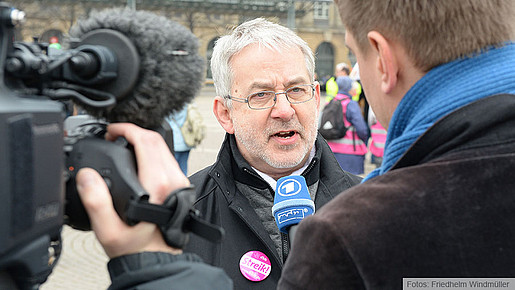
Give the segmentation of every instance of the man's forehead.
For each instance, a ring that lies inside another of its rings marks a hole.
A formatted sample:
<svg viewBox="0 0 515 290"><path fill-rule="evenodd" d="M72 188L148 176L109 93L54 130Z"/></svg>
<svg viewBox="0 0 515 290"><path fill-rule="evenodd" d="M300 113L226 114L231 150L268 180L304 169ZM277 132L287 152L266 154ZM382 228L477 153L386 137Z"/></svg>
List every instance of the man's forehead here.
<svg viewBox="0 0 515 290"><path fill-rule="evenodd" d="M236 53L232 55L229 61L233 63L233 62L238 61L249 61L249 56L264 55L272 55L276 56L283 55L291 55L300 56L304 57L302 50L299 46L293 46L285 45L281 46L277 45L271 46L264 44L256 43L252 43L247 45L241 49Z"/></svg>
<svg viewBox="0 0 515 290"><path fill-rule="evenodd" d="M300 48L287 48L280 51L273 49L265 48L254 44L245 47L243 50L233 56L231 60L231 67L233 78L232 90L235 84L239 89L252 90L258 89L271 90L280 87L290 87L294 85L310 83L310 78L305 59ZM245 88L240 87L245 83Z"/></svg>
<svg viewBox="0 0 515 290"><path fill-rule="evenodd" d="M274 87L277 85L281 85L285 87L289 87L295 85L309 83L307 76L304 76L299 75L295 76L292 76L289 78L285 80L280 84L276 84L273 80L269 79L256 79L251 81L250 86L252 88L265 88Z"/></svg>

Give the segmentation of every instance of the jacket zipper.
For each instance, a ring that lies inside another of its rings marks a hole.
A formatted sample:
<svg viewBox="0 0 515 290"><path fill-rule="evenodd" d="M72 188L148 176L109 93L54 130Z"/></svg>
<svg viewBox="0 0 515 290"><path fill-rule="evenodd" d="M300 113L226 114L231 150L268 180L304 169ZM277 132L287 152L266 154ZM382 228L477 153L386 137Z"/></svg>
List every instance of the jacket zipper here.
<svg viewBox="0 0 515 290"><path fill-rule="evenodd" d="M284 264L289 254L290 246L289 238L288 234L286 234L282 232L280 232L281 236L282 252L283 259L282 263Z"/></svg>
<svg viewBox="0 0 515 290"><path fill-rule="evenodd" d="M282 257L283 257L282 261L280 261L281 266L283 265L287 258L289 254L290 248L290 240L288 234L287 234L280 232L281 238ZM314 158L313 160L308 166L305 171L307 174L315 165L316 161ZM250 171L245 168L242 170L248 174L258 178L262 178L258 175L254 174ZM255 235L259 237L259 238L267 247L270 251L272 251L268 246L268 245L257 233L253 231ZM238 213L238 214L245 222L245 219ZM269 188L271 188L270 185ZM273 193L273 188L272 191Z"/></svg>
<svg viewBox="0 0 515 290"><path fill-rule="evenodd" d="M275 249L275 247L271 248L270 247L268 243L259 235L247 221L241 213L241 207L237 206L236 214L246 223L248 227L254 234L254 235L258 237L258 238L265 246L270 252L270 253L274 253L278 250ZM281 270L282 268L283 262L278 259L276 259L281 266ZM275 256L277 255L272 255L274 258L275 260Z"/></svg>

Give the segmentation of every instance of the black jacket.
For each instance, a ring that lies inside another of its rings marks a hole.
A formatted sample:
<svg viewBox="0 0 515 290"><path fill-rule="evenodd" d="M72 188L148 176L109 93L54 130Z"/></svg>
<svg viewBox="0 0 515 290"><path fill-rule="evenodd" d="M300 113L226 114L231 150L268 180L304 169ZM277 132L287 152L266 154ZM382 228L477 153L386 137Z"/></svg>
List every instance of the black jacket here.
<svg viewBox="0 0 515 290"><path fill-rule="evenodd" d="M314 216L306 218L298 229L296 239L304 242L295 243L285 266L278 289L403 289L403 278L444 277L515 277L515 95L499 95L477 101L450 114L437 122L416 141L391 170L341 194Z"/></svg>
<svg viewBox="0 0 515 290"><path fill-rule="evenodd" d="M235 289L275 289L280 277L283 264L273 242L260 219L246 197L236 189L235 180L251 187L270 190L273 197L273 189L252 169L239 152L233 135L227 134L215 164L197 173L190 177L191 183L195 185L198 196L195 206L209 222L223 227L225 231L224 240L219 244L215 244L193 235L184 251L196 253L208 263L223 268L233 281ZM361 178L342 171L329 147L323 138L319 135L315 143L316 151L314 158L303 174L309 187L319 181L315 202L316 211L341 192L360 182ZM241 258L246 252L256 250L263 252L271 260L271 273L266 279L260 282L252 282L248 280L241 274L239 266ZM289 244L285 234L282 240L282 244Z"/></svg>

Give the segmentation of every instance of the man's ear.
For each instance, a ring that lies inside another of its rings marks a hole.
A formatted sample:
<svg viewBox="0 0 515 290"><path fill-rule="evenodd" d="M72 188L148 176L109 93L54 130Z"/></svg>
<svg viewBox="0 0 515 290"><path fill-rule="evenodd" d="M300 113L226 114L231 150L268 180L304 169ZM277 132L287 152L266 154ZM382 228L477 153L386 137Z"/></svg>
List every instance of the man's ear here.
<svg viewBox="0 0 515 290"><path fill-rule="evenodd" d="M227 133L232 134L234 134L234 128L231 115L231 111L225 104L225 99L219 96L216 96L214 100L213 107L213 112L216 118L221 125Z"/></svg>
<svg viewBox="0 0 515 290"><path fill-rule="evenodd" d="M315 86L315 101L317 105L317 109L320 109L320 94L321 96L320 89L320 83L317 81L314 82Z"/></svg>
<svg viewBox="0 0 515 290"><path fill-rule="evenodd" d="M394 50L395 50L394 44L377 31L370 31L367 35L370 44L372 48L377 56L377 60L376 67L381 76L381 88L383 92L387 94L392 92L396 85L398 80L399 66L398 60Z"/></svg>

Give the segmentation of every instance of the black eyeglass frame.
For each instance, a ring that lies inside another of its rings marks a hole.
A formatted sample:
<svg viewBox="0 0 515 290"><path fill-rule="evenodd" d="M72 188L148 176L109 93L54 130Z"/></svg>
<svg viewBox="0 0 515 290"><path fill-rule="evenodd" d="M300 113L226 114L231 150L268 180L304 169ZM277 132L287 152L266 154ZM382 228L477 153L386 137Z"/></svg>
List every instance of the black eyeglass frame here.
<svg viewBox="0 0 515 290"><path fill-rule="evenodd" d="M277 95L281 94L285 94L286 98L290 104L299 104L304 103L309 101L314 98L315 92L315 84L303 84L299 85L296 85L291 87L286 90L281 92L269 91L261 91L254 93L249 94L246 98L232 97L234 96L228 95L224 97L224 98L233 100L239 102L243 103L247 103L248 107L253 110L265 110L274 107L277 101ZM273 105L267 107L259 108L254 108L250 106L249 99L250 97L260 93L272 93L275 95L273 99ZM312 90L312 93L310 98L306 100L298 102L293 102L289 99L288 95L288 91L301 86L310 86Z"/></svg>

